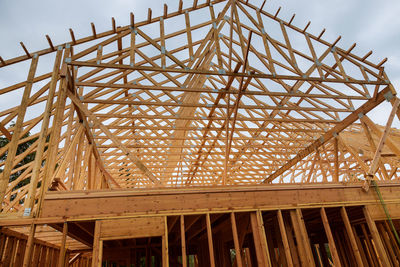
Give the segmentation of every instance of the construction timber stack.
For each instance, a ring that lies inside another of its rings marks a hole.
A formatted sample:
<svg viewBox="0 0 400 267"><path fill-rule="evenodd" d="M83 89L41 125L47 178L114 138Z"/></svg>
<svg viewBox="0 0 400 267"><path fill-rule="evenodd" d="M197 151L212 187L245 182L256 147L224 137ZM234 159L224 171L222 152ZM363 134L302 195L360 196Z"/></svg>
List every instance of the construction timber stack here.
<svg viewBox="0 0 400 267"><path fill-rule="evenodd" d="M372 52L362 55L353 54L355 46L340 48L340 36L331 42L324 39L325 28L318 36L307 32L310 23L300 28L294 25L294 16L289 20L280 19L279 10L272 13L265 11L265 2L257 6L246 0L204 0L191 3L180 0L178 10L169 10L167 5L161 6L156 18L150 8L145 21L137 21L131 12L129 25L119 26L113 17L108 31L98 32L92 22L92 35L79 39L70 28L71 41L57 45L46 35L50 47L32 53L21 41L23 56L10 59L0 58L0 74L26 70L24 79L0 88L1 97L12 99L7 107L0 107L0 196L2 208L0 216L0 266L173 266L194 267L223 266L400 266L400 169L400 131L392 127L393 121L400 120L399 97L384 70L385 59L377 63L368 59ZM379 105L389 108L386 125L377 125L369 113Z"/></svg>

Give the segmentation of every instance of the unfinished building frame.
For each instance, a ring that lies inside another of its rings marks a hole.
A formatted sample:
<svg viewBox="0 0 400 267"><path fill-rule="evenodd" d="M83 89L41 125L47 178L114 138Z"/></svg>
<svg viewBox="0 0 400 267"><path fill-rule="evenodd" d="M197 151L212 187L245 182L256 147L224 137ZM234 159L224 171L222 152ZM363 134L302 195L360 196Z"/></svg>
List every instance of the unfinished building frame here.
<svg viewBox="0 0 400 267"><path fill-rule="evenodd" d="M279 18L279 10L270 14L264 8L243 0L192 2L187 8L180 0L178 10L170 12L165 4L162 16L154 17L150 8L147 20L138 23L131 12L129 25L119 27L113 17L110 30L98 32L92 22L92 35L78 39L70 28L71 41L55 46L48 35L49 48L31 53L21 41L24 56L5 60L0 57L0 72L5 74L26 69L24 81L0 88L0 96L14 100L0 110L0 196L2 200L0 250L0 259L3 266L343 266L398 266L400 262L399 237L399 184L400 132L391 128L394 119L399 119L399 99L384 70L385 59L376 64L368 60L372 51L361 57L353 53L354 45L346 49L339 47L340 37L332 41L323 39L325 29L318 35L308 32L310 22L301 28L292 24L295 16L287 20ZM376 125L367 114L379 105L388 105L391 109L385 126Z"/></svg>

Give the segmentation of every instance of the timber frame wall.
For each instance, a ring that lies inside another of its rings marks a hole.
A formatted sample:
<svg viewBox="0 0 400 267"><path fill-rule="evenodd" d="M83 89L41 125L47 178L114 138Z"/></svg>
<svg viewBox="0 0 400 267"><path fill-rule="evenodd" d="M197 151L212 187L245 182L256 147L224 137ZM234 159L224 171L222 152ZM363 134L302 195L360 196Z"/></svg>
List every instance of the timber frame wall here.
<svg viewBox="0 0 400 267"><path fill-rule="evenodd" d="M24 253L27 236L18 232L30 231L29 224L37 227L32 258L29 262L34 266L56 266L49 263L55 256L62 267L69 261L69 266L100 266L100 262L114 266L148 266L152 263L159 266L331 266L399 266L400 250L392 229L376 195L362 190L359 183L354 184L258 186L242 186L217 188L133 190L56 192L47 194L41 218L26 220L4 220L0 224L3 228L0 249L4 266L8 266L13 260L17 267ZM397 232L400 228L400 202L398 196L400 183L379 184L382 196L386 199L386 207L391 214ZM44 228L54 228L63 233L59 237L62 254L47 243L36 241L40 238L49 239L49 231ZM72 237L75 241L67 240Z"/></svg>
<svg viewBox="0 0 400 267"><path fill-rule="evenodd" d="M170 11L165 4L157 17L150 8L146 20L138 22L131 12L129 25L121 26L112 17L110 30L100 33L92 22L92 35L81 38L70 28L71 41L56 46L46 34L49 47L32 53L21 41L24 56L8 59L0 58L0 74L25 73L22 81L0 87L0 97L13 100L0 109L0 185L1 212L0 263L4 266L100 266L102 261L122 265L149 266L152 260L158 266L317 266L399 266L399 189L400 131L391 128L393 121L400 118L399 99L383 67L387 59L374 63L368 59L372 52L359 56L354 51L356 44L348 48L340 48L340 36L332 42L324 39L325 28L317 35L309 31L310 22L303 27L294 26L295 14L289 20L279 17L280 9L269 12L266 2L256 4L247 0L195 0L191 3L180 0L178 10ZM391 109L385 126L376 125L367 114L379 105L388 105Z"/></svg>

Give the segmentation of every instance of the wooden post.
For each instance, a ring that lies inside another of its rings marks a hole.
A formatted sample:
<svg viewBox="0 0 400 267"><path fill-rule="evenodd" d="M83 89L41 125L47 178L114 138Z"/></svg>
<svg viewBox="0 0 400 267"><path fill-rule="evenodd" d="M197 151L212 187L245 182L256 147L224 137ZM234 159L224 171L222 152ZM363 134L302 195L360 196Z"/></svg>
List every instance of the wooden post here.
<svg viewBox="0 0 400 267"><path fill-rule="evenodd" d="M383 266L391 266L391 264L381 239L375 223L373 219L371 217L366 206L363 207L364 216L365 216L368 227L371 233L372 238L378 254L379 259L381 262Z"/></svg>
<svg viewBox="0 0 400 267"><path fill-rule="evenodd" d="M368 234L366 229L365 224L361 224L361 228L364 236L365 241L364 242L367 250L366 252L369 259L369 261L371 264L372 265L379 266L379 261L378 263L377 255Z"/></svg>
<svg viewBox="0 0 400 267"><path fill-rule="evenodd" d="M302 215L302 213L300 209L295 209L297 210L291 210L290 213L293 225L295 232L297 243L300 249L299 254L301 262L302 260L302 265L307 266L315 266L315 264L312 253L308 235L306 230L304 221Z"/></svg>
<svg viewBox="0 0 400 267"><path fill-rule="evenodd" d="M393 120L398 108L400 103L400 99L396 98L394 102L392 110L390 114L383 133L380 140L375 152L373 160L372 160L368 174L371 179L375 174L377 170L383 147L386 141L386 139L390 132L390 128L392 124Z"/></svg>
<svg viewBox="0 0 400 267"><path fill-rule="evenodd" d="M358 266L364 266L356 240L352 229L351 224L346 211L345 207L343 206L341 209L341 213L342 219L344 223L346 229L347 235L349 238L351 245L352 251L353 249L353 254L356 260Z"/></svg>
<svg viewBox="0 0 400 267"><path fill-rule="evenodd" d="M63 227L62 239L61 243L59 256L58 263L57 267L64 267L65 263L66 249L66 240L68 232L68 226L67 222L64 222Z"/></svg>
<svg viewBox="0 0 400 267"><path fill-rule="evenodd" d="M35 224L31 224L27 242L24 256L23 267L27 267L31 266L32 254L34 246L34 238L36 229L36 225Z"/></svg>
<svg viewBox="0 0 400 267"><path fill-rule="evenodd" d="M323 224L327 238L328 238L329 246L332 255L334 266L336 267L340 267L341 265L340 259L338 254L336 246L330 227L327 215L324 207L323 206L320 210L320 212Z"/></svg>
<svg viewBox="0 0 400 267"><path fill-rule="evenodd" d="M385 229L384 228L383 223L379 223L378 225L377 223L377 227L381 237L382 237L383 241L384 245L385 243L386 250L388 253L393 263L396 263L396 266L399 266L399 264L397 261L397 259L391 243Z"/></svg>
<svg viewBox="0 0 400 267"><path fill-rule="evenodd" d="M254 244L258 266L271 266L271 264L269 258L269 254L266 246L266 241L261 240L264 238L265 240L265 233L263 238L261 235L261 231L257 214L257 212L251 212L250 214L250 218L253 236L254 242Z"/></svg>
<svg viewBox="0 0 400 267"><path fill-rule="evenodd" d="M333 181L335 182L339 182L339 154L338 143L338 139L336 138L334 138L334 167L335 171L334 172L334 177Z"/></svg>
<svg viewBox="0 0 400 267"><path fill-rule="evenodd" d="M241 248L240 248L238 236L236 222L235 215L232 211L230 215L231 220L232 232L234 243L236 255L236 261L237 267L241 267L243 266L242 262L241 253Z"/></svg>
<svg viewBox="0 0 400 267"><path fill-rule="evenodd" d="M187 263L186 246L185 229L184 219L184 215L181 215L180 218L180 222L181 238L181 242L182 260L182 265L183 267L187 267Z"/></svg>
<svg viewBox="0 0 400 267"><path fill-rule="evenodd" d="M164 220L164 234L162 237L162 257L163 267L168 267L169 265L169 256L168 239L168 231L167 218L165 215Z"/></svg>
<svg viewBox="0 0 400 267"><path fill-rule="evenodd" d="M211 214L207 213L206 218L207 231L208 243L209 253L210 261L210 265L211 267L215 267L215 261L214 252L212 236L212 231L211 226L210 215Z"/></svg>
<svg viewBox="0 0 400 267"><path fill-rule="evenodd" d="M56 161L59 143L59 139L61 134L61 130L64 117L65 106L66 100L67 86L67 81L65 77L65 73L67 70L67 64L64 62L61 69L61 78L57 98L55 115L53 120L52 133L50 136L49 144L49 148L47 151L47 158L44 170L43 178L42 183L40 189L39 198L37 212L38 216L40 215L42 203L43 203L44 196L48 187L51 182L52 175L54 171L56 165ZM64 61L70 56L71 48L67 47L64 51L63 57Z"/></svg>
<svg viewBox="0 0 400 267"><path fill-rule="evenodd" d="M10 175L14 165L14 161L16 154L24 120L25 116L34 79L38 63L38 57L36 54L32 59L30 67L26 84L22 98L20 106L18 108L18 115L17 120L15 124L11 142L9 143L9 147L3 171L0 175L0 202L3 202L6 189L9 182Z"/></svg>
<svg viewBox="0 0 400 267"><path fill-rule="evenodd" d="M259 232L261 244L263 251L264 262L266 263L266 266L272 266L270 257L268 245L265 231L264 224L261 211L259 209L256 214L257 216L257 221Z"/></svg>
<svg viewBox="0 0 400 267"><path fill-rule="evenodd" d="M95 224L95 228L93 245L92 260L92 267L101 267L102 265L102 242L100 238L101 228L101 221L97 220Z"/></svg>
<svg viewBox="0 0 400 267"><path fill-rule="evenodd" d="M42 159L44 152L45 145L47 136L50 119L51 112L53 108L53 100L55 93L55 91L59 77L59 69L61 61L62 55L62 46L57 51L55 62L54 64L52 76L49 88L48 96L45 109L39 137L39 142L36 151L35 159L32 173L31 180L29 186L29 192L24 204L25 211L26 210L32 211L34 204L36 196L37 186L39 179L40 170L42 167Z"/></svg>
<svg viewBox="0 0 400 267"><path fill-rule="evenodd" d="M289 267L293 266L293 263L290 251L290 249L285 226L281 210L278 210L277 213L277 217L280 231L285 254L286 258L287 264Z"/></svg>

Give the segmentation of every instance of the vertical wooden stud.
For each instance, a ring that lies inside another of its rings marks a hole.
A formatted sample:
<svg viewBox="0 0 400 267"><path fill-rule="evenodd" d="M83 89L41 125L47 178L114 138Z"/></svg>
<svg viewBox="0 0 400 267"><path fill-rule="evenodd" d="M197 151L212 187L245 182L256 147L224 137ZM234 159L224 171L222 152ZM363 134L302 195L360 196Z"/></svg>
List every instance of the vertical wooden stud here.
<svg viewBox="0 0 400 267"><path fill-rule="evenodd" d="M372 238L378 254L379 258L379 259L383 265L384 266L391 266L388 256L386 252L380 236L375 223L373 219L371 217L367 208L368 207L363 207L364 216L365 216L368 227L371 233Z"/></svg>
<svg viewBox="0 0 400 267"><path fill-rule="evenodd" d="M95 224L95 228L93 245L92 260L92 267L101 267L102 263L102 242L100 238L101 230L101 221L97 220Z"/></svg>
<svg viewBox="0 0 400 267"><path fill-rule="evenodd" d="M212 231L211 226L210 215L211 214L207 213L206 218L207 231L208 243L209 252L210 260L211 267L215 267L215 262L214 251L213 244Z"/></svg>
<svg viewBox="0 0 400 267"><path fill-rule="evenodd" d="M320 212L323 224L327 238L328 238L329 246L332 256L335 267L340 267L341 265L340 259L338 254L336 246L331 230L324 206L320 210Z"/></svg>
<svg viewBox="0 0 400 267"><path fill-rule="evenodd" d="M267 266L265 262L264 261L265 257L263 255L263 251L261 243L261 239L259 233L257 218L257 214L255 212L251 212L250 215L251 226L253 235L254 245L255 250L256 254L257 262L258 266Z"/></svg>
<svg viewBox="0 0 400 267"><path fill-rule="evenodd" d="M277 213L277 217L280 231L283 245L286 258L287 264L289 267L293 266L293 263L290 250L289 244L286 232L286 229L282 214L281 210L278 210Z"/></svg>
<svg viewBox="0 0 400 267"><path fill-rule="evenodd" d="M242 267L243 265L241 255L241 249L239 244L239 240L237 230L236 220L235 215L232 211L230 215L231 220L232 232L234 243L236 254L235 252L236 257L236 261L237 267Z"/></svg>
<svg viewBox="0 0 400 267"><path fill-rule="evenodd" d="M339 154L338 143L338 139L336 138L334 138L334 170L335 168L334 175L334 182L339 182Z"/></svg>
<svg viewBox="0 0 400 267"><path fill-rule="evenodd" d="M180 218L180 222L181 240L181 245L182 261L182 265L183 267L187 267L187 262L186 245L185 230L184 215L181 215Z"/></svg>
<svg viewBox="0 0 400 267"><path fill-rule="evenodd" d="M345 207L342 207L341 210L341 216L344 223L346 229L347 235L349 238L351 245L352 251L353 249L353 254L356 260L358 266L363 266L363 263L357 243L349 220Z"/></svg>
<svg viewBox="0 0 400 267"><path fill-rule="evenodd" d="M164 220L164 234L162 238L162 257L163 267L168 267L169 265L169 255L168 238L168 231L167 218L165 215Z"/></svg>
<svg viewBox="0 0 400 267"><path fill-rule="evenodd" d="M28 195L24 203L24 207L27 212L25 214L29 216L33 208L35 200L40 171L42 167L42 160L47 137L50 119L51 114L53 106L53 101L57 84L59 71L62 55L62 46L57 51L53 69L51 81L49 87L45 110L43 115L43 119L41 129L39 136L39 141L38 145L36 149L36 153L29 188Z"/></svg>
<svg viewBox="0 0 400 267"><path fill-rule="evenodd" d="M31 224L27 242L24 256L23 267L29 267L31 264L33 248L34 248L34 238L36 229L36 225L35 224Z"/></svg>
<svg viewBox="0 0 400 267"><path fill-rule="evenodd" d="M26 84L22 98L20 106L18 108L18 115L17 120L15 124L11 142L9 143L9 147L8 152L3 171L0 175L0 201L1 203L4 199L5 192L8 184L11 172L12 171L20 137L25 116L34 79L38 63L38 57L36 54L32 59L30 67Z"/></svg>
<svg viewBox="0 0 400 267"><path fill-rule="evenodd" d="M67 222L64 222L63 226L63 230L61 243L59 256L58 263L58 267L64 267L65 265L66 247L66 242L68 231L68 226Z"/></svg>

